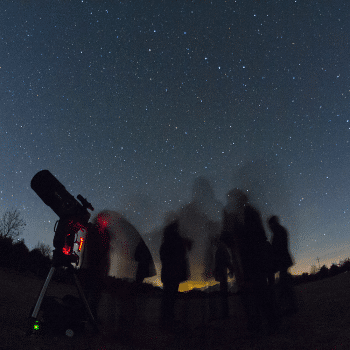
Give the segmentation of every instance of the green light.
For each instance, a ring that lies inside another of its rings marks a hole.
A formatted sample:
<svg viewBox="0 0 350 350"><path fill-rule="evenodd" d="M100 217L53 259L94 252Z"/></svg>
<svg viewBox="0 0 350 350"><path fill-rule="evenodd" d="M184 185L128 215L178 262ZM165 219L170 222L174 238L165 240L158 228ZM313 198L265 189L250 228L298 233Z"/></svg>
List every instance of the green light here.
<svg viewBox="0 0 350 350"><path fill-rule="evenodd" d="M34 330L37 330L35 331L39 330L39 321L37 321L39 320L35 321L34 328Z"/></svg>

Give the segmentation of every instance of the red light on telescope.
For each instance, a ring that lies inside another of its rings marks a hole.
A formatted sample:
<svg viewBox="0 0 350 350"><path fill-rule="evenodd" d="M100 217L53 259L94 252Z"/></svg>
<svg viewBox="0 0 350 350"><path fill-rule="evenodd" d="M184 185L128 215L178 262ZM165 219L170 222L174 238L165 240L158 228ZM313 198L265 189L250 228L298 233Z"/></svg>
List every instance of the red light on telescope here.
<svg viewBox="0 0 350 350"><path fill-rule="evenodd" d="M83 236L82 238L81 236L80 239L78 250L80 252L81 251L84 240Z"/></svg>
<svg viewBox="0 0 350 350"><path fill-rule="evenodd" d="M68 225L71 230L76 232L81 231L85 231L86 229L87 228L78 221L72 220L70 220Z"/></svg>
<svg viewBox="0 0 350 350"><path fill-rule="evenodd" d="M67 245L66 245L62 248L62 252L66 255L70 255L70 253L71 247Z"/></svg>

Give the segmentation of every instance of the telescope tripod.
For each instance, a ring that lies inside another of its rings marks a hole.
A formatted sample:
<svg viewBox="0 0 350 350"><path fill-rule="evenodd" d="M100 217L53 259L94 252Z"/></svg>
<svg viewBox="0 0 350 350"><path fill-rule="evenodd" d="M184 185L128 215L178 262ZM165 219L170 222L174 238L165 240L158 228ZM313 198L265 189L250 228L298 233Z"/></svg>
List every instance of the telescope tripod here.
<svg viewBox="0 0 350 350"><path fill-rule="evenodd" d="M54 253L54 262L51 267L47 277L45 281L38 297L35 305L31 313L30 320L30 324L29 333L33 334L37 330L39 330L38 319L38 315L48 287L56 269L61 266L61 265L55 263L55 251ZM73 276L75 284L77 288L79 296L84 305L85 310L89 320L95 332L98 333L98 327L95 319L91 311L90 307L86 298L82 287L73 267L71 263L62 266L66 266L68 268L67 271Z"/></svg>

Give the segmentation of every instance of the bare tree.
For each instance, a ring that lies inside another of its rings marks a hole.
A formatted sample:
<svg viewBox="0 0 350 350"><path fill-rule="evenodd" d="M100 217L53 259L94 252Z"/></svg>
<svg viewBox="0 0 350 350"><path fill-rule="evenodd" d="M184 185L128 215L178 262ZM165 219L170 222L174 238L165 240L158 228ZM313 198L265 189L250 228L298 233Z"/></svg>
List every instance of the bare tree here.
<svg viewBox="0 0 350 350"><path fill-rule="evenodd" d="M45 244L42 242L38 242L36 246L33 248L39 251L45 257L51 258L52 256L52 249L49 244Z"/></svg>
<svg viewBox="0 0 350 350"><path fill-rule="evenodd" d="M12 210L7 210L3 215L0 222L0 237L13 239L17 237L22 234L23 229L26 225L25 221L20 217L20 213L18 209L10 209Z"/></svg>

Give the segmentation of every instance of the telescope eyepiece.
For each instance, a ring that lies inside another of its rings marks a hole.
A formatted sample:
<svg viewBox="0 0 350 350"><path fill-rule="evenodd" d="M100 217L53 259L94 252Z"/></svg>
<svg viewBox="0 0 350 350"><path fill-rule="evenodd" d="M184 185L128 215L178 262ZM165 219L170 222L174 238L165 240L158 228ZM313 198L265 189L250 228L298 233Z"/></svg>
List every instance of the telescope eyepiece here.
<svg viewBox="0 0 350 350"><path fill-rule="evenodd" d="M84 208L88 209L92 211L94 211L94 209L91 204L91 203L87 201L84 197L81 196L83 195L78 194L77 199L80 201Z"/></svg>

